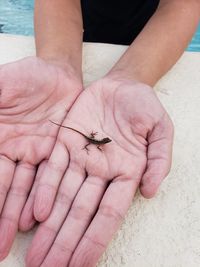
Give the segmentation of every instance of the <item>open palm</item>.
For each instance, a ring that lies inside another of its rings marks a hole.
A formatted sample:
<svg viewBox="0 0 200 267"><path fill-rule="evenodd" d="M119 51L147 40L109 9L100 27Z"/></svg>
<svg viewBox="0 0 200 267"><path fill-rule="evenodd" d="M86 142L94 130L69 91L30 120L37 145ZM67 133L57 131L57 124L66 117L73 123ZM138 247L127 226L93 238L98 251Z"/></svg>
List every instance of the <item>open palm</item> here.
<svg viewBox="0 0 200 267"><path fill-rule="evenodd" d="M55 146L39 183L36 195L34 210L35 217L43 223L39 226L27 256L27 266L32 267L40 266L44 267L48 266L93 267L105 249L112 236L118 228L131 203L138 185L142 182L141 190L148 198L154 193L162 179L166 176L170 168L173 131L172 123L152 89L145 85L128 81L115 81L105 78L93 84L82 93L74 104L62 125L74 128L87 136L95 132L95 139L101 140L103 138L109 137L112 141L101 146L101 151L95 144L90 144L87 151L84 146L89 142L84 136L72 130L61 127L58 136ZM55 129L59 127L54 124Z"/></svg>
<svg viewBox="0 0 200 267"><path fill-rule="evenodd" d="M81 87L77 80L66 73L60 67L46 62L36 57L31 57L16 62L0 66L0 211L1 215L0 220L0 239L5 241L0 243L0 259L4 258L7 254L9 250L18 227L18 222L20 214L28 195L36 173L38 165L41 170L44 166L46 161L49 157L55 143L58 131L54 126L48 123L48 119L56 120L61 123L67 112L70 107L79 93Z"/></svg>

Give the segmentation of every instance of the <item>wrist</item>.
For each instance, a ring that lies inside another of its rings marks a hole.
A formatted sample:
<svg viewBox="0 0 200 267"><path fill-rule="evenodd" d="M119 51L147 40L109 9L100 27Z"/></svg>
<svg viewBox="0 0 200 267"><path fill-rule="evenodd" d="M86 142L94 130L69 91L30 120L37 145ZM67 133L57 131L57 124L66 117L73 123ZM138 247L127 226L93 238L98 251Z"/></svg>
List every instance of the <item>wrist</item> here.
<svg viewBox="0 0 200 267"><path fill-rule="evenodd" d="M140 83L144 83L135 75L133 75L129 73L123 69L118 68L114 68L110 70L103 78L103 79L108 80L110 80L121 83L128 82L130 82L134 84Z"/></svg>
<svg viewBox="0 0 200 267"><path fill-rule="evenodd" d="M129 80L133 82L146 84L152 87L156 84L157 80L152 74L151 76L151 72L150 70L147 74L145 71L142 71L142 68L137 67L133 67L125 66L123 67L119 66L115 67L115 65L108 73L106 76L115 79L125 80Z"/></svg>
<svg viewBox="0 0 200 267"><path fill-rule="evenodd" d="M41 56L37 55L37 57L43 60L47 63L55 66L62 70L63 72L69 76L76 78L76 80L79 80L82 85L83 82L81 68L78 67L78 64L75 64L75 62L72 62L68 59L63 59L47 56Z"/></svg>
<svg viewBox="0 0 200 267"><path fill-rule="evenodd" d="M65 72L69 74L70 73L75 75L73 76L77 76L82 82L82 75L81 64L81 60L68 57L67 56L59 57L48 55L41 54L37 54L37 57L43 60L49 64L51 64L58 67L64 71Z"/></svg>
<svg viewBox="0 0 200 267"><path fill-rule="evenodd" d="M118 69L109 72L103 77L102 78L103 83L106 83L108 86L108 88L112 88L114 84L114 88L120 86L120 88L124 88L126 86L135 86L138 88L142 86L143 87L153 89L151 84L144 81L137 76L130 75L122 70L122 71ZM111 86L108 85L110 84Z"/></svg>

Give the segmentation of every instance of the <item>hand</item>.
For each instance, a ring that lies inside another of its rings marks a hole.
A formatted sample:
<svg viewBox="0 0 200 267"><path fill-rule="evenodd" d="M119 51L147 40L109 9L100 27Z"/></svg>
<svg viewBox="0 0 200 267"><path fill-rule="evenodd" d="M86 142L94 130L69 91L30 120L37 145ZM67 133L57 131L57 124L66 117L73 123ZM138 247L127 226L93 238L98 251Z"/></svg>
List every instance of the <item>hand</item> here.
<svg viewBox="0 0 200 267"><path fill-rule="evenodd" d="M146 85L129 81L117 81L107 77L94 83L80 95L63 122L63 126L69 126L89 136L93 132L97 132L95 139L109 137L113 142L102 145L100 150L93 143L88 146L89 151L84 150L87 140L81 134L62 127L59 132L55 146L38 185L34 207L34 213L37 220L45 222L40 224L27 255L27 267L53 267L57 266L62 267L66 266L75 267L94 267L113 235L118 228L132 202L135 192L141 182L140 190L145 197L152 197L161 181L167 174L170 168L172 147L173 131L172 123L152 89ZM54 125L55 129L59 126Z"/></svg>
<svg viewBox="0 0 200 267"><path fill-rule="evenodd" d="M0 259L2 260L8 254L18 228L19 218L34 180L38 168L38 178L49 157L55 143L58 132L58 129L48 122L49 119L55 120L61 122L77 96L80 92L81 88L81 84L72 72L65 72L60 66L35 57L31 57L16 62L0 66L0 165L0 246ZM22 214L21 227L23 229L30 228L34 222L30 208L33 201L32 197L35 186Z"/></svg>

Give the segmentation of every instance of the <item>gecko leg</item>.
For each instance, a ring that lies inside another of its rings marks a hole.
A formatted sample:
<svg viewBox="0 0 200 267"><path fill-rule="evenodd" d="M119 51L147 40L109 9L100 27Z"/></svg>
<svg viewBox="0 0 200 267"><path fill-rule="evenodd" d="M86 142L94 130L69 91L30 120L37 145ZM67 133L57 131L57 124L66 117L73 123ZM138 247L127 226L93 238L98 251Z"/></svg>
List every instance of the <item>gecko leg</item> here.
<svg viewBox="0 0 200 267"><path fill-rule="evenodd" d="M99 132L92 132L90 135L90 136L93 140L95 137L98 133Z"/></svg>
<svg viewBox="0 0 200 267"><path fill-rule="evenodd" d="M99 150L102 152L103 151L100 145L98 145L97 148Z"/></svg>
<svg viewBox="0 0 200 267"><path fill-rule="evenodd" d="M89 150L88 147L90 144L89 142L88 145L87 143L83 149L84 149L88 152L86 153L89 154Z"/></svg>

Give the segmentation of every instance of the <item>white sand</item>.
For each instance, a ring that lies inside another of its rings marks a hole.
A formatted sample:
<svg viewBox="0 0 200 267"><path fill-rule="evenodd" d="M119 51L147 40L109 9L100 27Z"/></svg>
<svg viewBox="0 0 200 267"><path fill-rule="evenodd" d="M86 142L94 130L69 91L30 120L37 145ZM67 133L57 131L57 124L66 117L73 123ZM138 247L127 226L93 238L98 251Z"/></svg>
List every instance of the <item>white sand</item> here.
<svg viewBox="0 0 200 267"><path fill-rule="evenodd" d="M165 107L173 119L175 126L175 139L172 170L169 176L163 183L156 197L150 200L145 200L138 193L128 214L124 223L101 260L99 267L200 267L200 53L186 52L170 72L157 84L156 89L159 97ZM85 82L88 83L106 72L119 57L126 48L121 46L98 44L88 44L84 46L84 66ZM34 55L34 50L33 39L28 37L20 37L4 35L0 35L0 63L6 63L30 55ZM27 234L19 234L8 258L0 264L0 267L23 267L25 251L32 237L32 233Z"/></svg>

